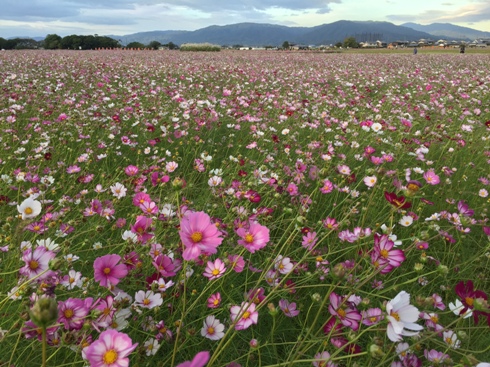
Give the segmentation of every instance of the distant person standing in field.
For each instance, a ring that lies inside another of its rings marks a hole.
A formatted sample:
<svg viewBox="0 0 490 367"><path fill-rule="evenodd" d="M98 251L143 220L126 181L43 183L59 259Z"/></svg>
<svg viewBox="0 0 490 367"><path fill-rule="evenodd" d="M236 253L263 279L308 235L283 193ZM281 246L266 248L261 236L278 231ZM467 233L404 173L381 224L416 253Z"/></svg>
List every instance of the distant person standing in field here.
<svg viewBox="0 0 490 367"><path fill-rule="evenodd" d="M462 44L460 46L460 53L463 54L465 53L465 46L466 45Z"/></svg>
<svg viewBox="0 0 490 367"><path fill-rule="evenodd" d="M418 52L417 47L414 47L413 52L413 53L415 56Z"/></svg>

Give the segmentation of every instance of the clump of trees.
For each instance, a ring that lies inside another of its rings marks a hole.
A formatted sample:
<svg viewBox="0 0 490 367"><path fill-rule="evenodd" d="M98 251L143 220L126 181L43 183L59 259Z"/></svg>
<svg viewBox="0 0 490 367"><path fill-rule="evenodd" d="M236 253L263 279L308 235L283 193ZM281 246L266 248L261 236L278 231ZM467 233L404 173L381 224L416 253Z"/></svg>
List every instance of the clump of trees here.
<svg viewBox="0 0 490 367"><path fill-rule="evenodd" d="M56 34L48 34L44 40L39 41L29 38L25 38L5 39L0 37L0 49L12 50L13 49L40 49L42 48L52 50L58 49L87 50L101 48L121 48L121 47L142 49L147 48L156 50L162 47L164 47L172 50L180 47L172 42L165 44L163 44L157 41L151 41L148 45L138 42L132 42L125 46L120 43L120 41L107 36L89 35L71 35L63 37Z"/></svg>

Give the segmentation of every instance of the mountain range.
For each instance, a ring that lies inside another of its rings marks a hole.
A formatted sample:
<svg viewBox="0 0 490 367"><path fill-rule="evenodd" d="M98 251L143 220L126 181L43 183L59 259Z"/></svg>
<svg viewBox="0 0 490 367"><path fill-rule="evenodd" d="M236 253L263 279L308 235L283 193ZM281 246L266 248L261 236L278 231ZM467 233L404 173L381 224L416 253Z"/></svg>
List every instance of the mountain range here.
<svg viewBox="0 0 490 367"><path fill-rule="evenodd" d="M490 39L490 32L484 32L470 28L453 25L449 23L435 23L427 25L422 25L415 23L405 23L399 26L389 22L373 21L351 21L343 20L335 22L312 27L292 27L280 25L263 23L240 23L221 26L213 25L193 31L171 30L141 32L124 35L106 35L120 41L123 46L133 42L139 42L146 45L155 40L165 45L170 42L179 45L186 43L200 43L207 42L212 44L233 46L238 45L253 47L280 46L287 40L290 44L307 45L327 45L342 42L348 37L355 37L358 42L364 41L373 42L379 40L387 43L397 41L417 41L421 39L430 39L436 41L440 39L462 41L472 41L476 39ZM45 37L30 37L38 41Z"/></svg>
<svg viewBox="0 0 490 367"><path fill-rule="evenodd" d="M120 41L124 45L133 42L139 42L147 44L154 40L164 44L171 42L178 45L186 43L201 43L206 42L219 45L240 45L253 47L274 46L281 46L284 41L302 45L326 45L341 42L348 37L355 37L358 42L365 41L374 42L378 40L386 42L401 41L417 41L421 39L428 39L437 40L443 38L447 40L470 41L479 38L490 38L490 33L446 23L434 23L426 26L413 23L406 23L398 26L390 22L370 21L352 21L342 20L335 22L312 27L291 27L273 24L255 23L240 23L222 26L215 25L192 31L179 31L175 30L142 32L120 36L114 35L108 36Z"/></svg>

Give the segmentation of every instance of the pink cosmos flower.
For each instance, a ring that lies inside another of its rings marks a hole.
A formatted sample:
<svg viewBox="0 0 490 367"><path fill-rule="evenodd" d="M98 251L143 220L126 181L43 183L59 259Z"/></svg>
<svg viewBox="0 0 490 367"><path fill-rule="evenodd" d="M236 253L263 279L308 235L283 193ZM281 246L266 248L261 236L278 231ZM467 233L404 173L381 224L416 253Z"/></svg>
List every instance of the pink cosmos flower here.
<svg viewBox="0 0 490 367"><path fill-rule="evenodd" d="M75 298L69 298L65 301L58 302L58 322L63 324L66 330L80 330L83 326L85 319L89 313L92 302L92 297L85 300Z"/></svg>
<svg viewBox="0 0 490 367"><path fill-rule="evenodd" d="M286 189L286 190L291 196L295 196L298 195L298 187L293 183L289 183Z"/></svg>
<svg viewBox="0 0 490 367"><path fill-rule="evenodd" d="M207 307L210 308L217 308L220 306L221 302L221 296L219 292L216 293L211 295L207 300Z"/></svg>
<svg viewBox="0 0 490 367"><path fill-rule="evenodd" d="M124 333L119 332L115 330L106 330L101 333L98 340L97 340L84 349L85 358L89 361L91 367L129 367L129 362L128 355L137 347L138 343L133 344L131 339Z"/></svg>
<svg viewBox="0 0 490 367"><path fill-rule="evenodd" d="M399 267L404 260L405 262L405 256L402 250L394 249L395 245L393 241L389 239L389 236L384 234L382 235L374 234L374 247L371 253L371 257L372 263L376 268L380 268L380 274L386 274L392 271L395 267Z"/></svg>
<svg viewBox="0 0 490 367"><path fill-rule="evenodd" d="M184 260L191 261L197 259L203 251L209 254L215 254L217 251L217 247L222 243L223 239L220 232L205 212L187 212L181 221L179 234L182 242L185 247L183 254Z"/></svg>
<svg viewBox="0 0 490 367"><path fill-rule="evenodd" d="M323 352L315 354L314 359L315 359L312 363L314 367L337 367L338 365L330 361L331 357L329 353L326 351Z"/></svg>
<svg viewBox="0 0 490 367"><path fill-rule="evenodd" d="M152 229L151 227L152 223L152 219L144 216L137 216L135 224L131 226L131 232L136 234L139 242L142 244L144 244L154 236L153 234L149 233Z"/></svg>
<svg viewBox="0 0 490 367"><path fill-rule="evenodd" d="M49 262L56 257L56 253L47 249L46 247L42 246L38 246L32 252L32 249L28 249L23 252L22 259L26 265L19 270L20 274L30 279L38 276L37 280L42 280L53 275L55 273L49 269Z"/></svg>
<svg viewBox="0 0 490 367"><path fill-rule="evenodd" d="M253 253L256 251L261 249L266 246L270 238L269 235L269 230L267 227L263 226L256 222L249 223L249 228L240 227L235 233L243 239L238 240L238 244L243 245L249 252Z"/></svg>
<svg viewBox="0 0 490 367"><path fill-rule="evenodd" d="M244 258L242 256L236 255L230 255L229 254L228 259L230 263L230 266L235 272L240 273L243 271L245 264Z"/></svg>
<svg viewBox="0 0 490 367"><path fill-rule="evenodd" d="M287 317L294 317L298 315L300 311L296 309L296 303L292 302L291 304L288 300L282 299L279 302L279 307Z"/></svg>
<svg viewBox="0 0 490 367"><path fill-rule="evenodd" d="M377 177L375 176L366 176L363 180L365 185L369 187L373 187L376 183L377 181Z"/></svg>
<svg viewBox="0 0 490 367"><path fill-rule="evenodd" d="M429 185L436 185L440 183L440 179L438 175L437 175L432 168L424 173L423 177Z"/></svg>
<svg viewBox="0 0 490 367"><path fill-rule="evenodd" d="M158 255L153 259L152 263L154 266L160 273L164 277L174 277L181 268L181 260L173 259L166 255Z"/></svg>
<svg viewBox="0 0 490 367"><path fill-rule="evenodd" d="M316 244L317 240L316 235L318 234L315 232L308 232L307 234L302 237L302 246L306 249L310 251L312 251Z"/></svg>
<svg viewBox="0 0 490 367"><path fill-rule="evenodd" d="M226 271L226 267L224 263L221 259L217 258L214 262L210 261L207 262L207 265L203 274L203 276L209 279L209 280L213 280L218 278L222 276L225 272Z"/></svg>
<svg viewBox="0 0 490 367"><path fill-rule="evenodd" d="M334 187L333 183L330 180L326 179L323 182L321 189L320 187L320 192L324 194L325 194L329 193L333 191Z"/></svg>
<svg viewBox="0 0 490 367"><path fill-rule="evenodd" d="M370 308L366 310L361 312L362 314L362 323L365 325L369 325L367 326L378 324L382 319L383 321L384 317L380 308Z"/></svg>
<svg viewBox="0 0 490 367"><path fill-rule="evenodd" d="M241 306L236 305L231 307L230 310L231 315L230 316L232 322L236 322L235 326L235 330L243 330L249 328L253 324L257 324L258 320L258 313L255 309L256 307L254 303L242 302Z"/></svg>
<svg viewBox="0 0 490 367"><path fill-rule="evenodd" d="M337 295L334 291L329 295L330 303L328 308L331 315L336 316L344 326L349 327L354 331L357 331L359 327L359 321L363 318L352 302L349 302L345 297Z"/></svg>
<svg viewBox="0 0 490 367"><path fill-rule="evenodd" d="M196 354L192 361L188 361L181 363L175 367L204 367L208 361L210 357L210 355L208 351L203 351Z"/></svg>
<svg viewBox="0 0 490 367"><path fill-rule="evenodd" d="M125 170L126 175L130 176L134 176L139 173L139 169L138 167L133 165L130 165L126 167Z"/></svg>
<svg viewBox="0 0 490 367"><path fill-rule="evenodd" d="M110 254L99 257L95 260L93 265L94 269L94 279L99 282L101 286L105 287L109 287L117 285L121 279L125 277L128 273L127 265L122 264L118 264L121 259L120 255L114 254Z"/></svg>

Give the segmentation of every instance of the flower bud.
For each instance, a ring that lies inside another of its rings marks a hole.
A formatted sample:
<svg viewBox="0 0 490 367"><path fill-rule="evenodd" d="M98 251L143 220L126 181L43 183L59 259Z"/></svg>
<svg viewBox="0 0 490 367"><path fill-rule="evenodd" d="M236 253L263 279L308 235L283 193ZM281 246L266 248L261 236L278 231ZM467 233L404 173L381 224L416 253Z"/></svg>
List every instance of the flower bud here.
<svg viewBox="0 0 490 367"><path fill-rule="evenodd" d="M373 344L369 346L369 351L371 355L372 358L380 358L384 356L384 353L381 347L375 344Z"/></svg>
<svg viewBox="0 0 490 367"><path fill-rule="evenodd" d="M32 322L39 327L46 327L52 324L57 320L58 316L58 307L55 299L46 297L42 297L37 300L33 307L29 310L29 314Z"/></svg>

